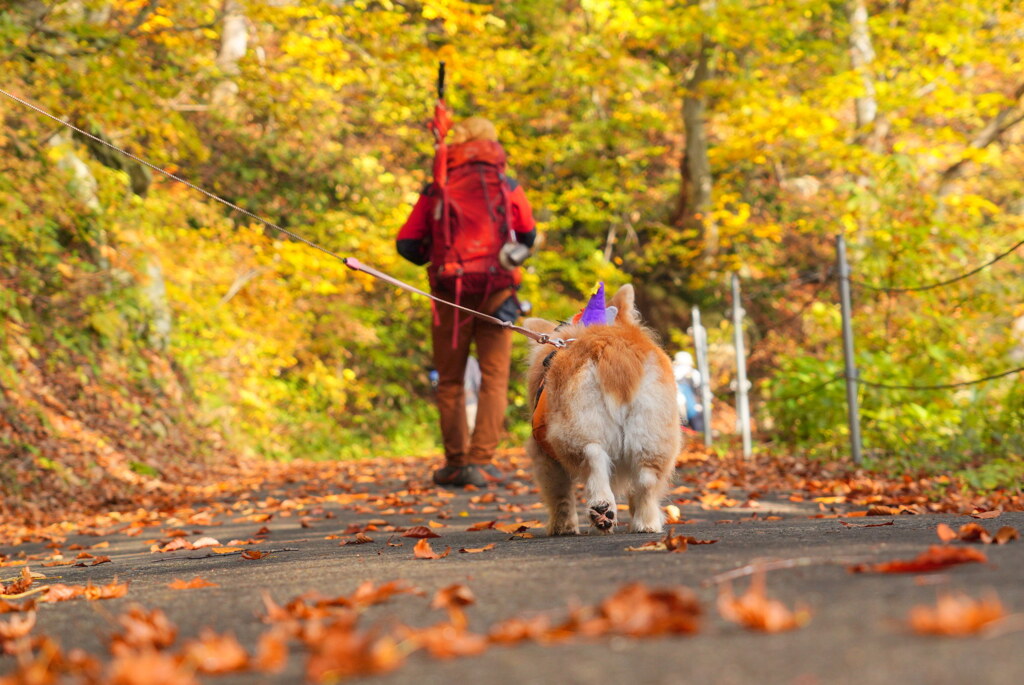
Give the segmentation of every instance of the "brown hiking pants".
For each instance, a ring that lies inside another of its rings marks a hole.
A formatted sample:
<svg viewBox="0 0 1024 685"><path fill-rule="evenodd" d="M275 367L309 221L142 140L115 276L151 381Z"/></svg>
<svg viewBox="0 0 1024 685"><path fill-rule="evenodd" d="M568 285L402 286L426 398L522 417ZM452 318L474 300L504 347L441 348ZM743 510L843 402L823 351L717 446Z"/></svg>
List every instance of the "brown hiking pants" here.
<svg viewBox="0 0 1024 685"><path fill-rule="evenodd" d="M458 329L457 346L453 349L452 341L457 309L439 303L436 307L439 323L432 327L433 358L439 377L436 397L447 465L460 466L469 463L488 463L492 460L503 430L510 370L512 339L511 331L463 312L458 312ZM464 375L472 342L475 346L475 352L479 362L481 378L475 428L470 437L466 413ZM492 295L485 304L480 294L464 294L459 304L489 314L488 306L497 306Z"/></svg>

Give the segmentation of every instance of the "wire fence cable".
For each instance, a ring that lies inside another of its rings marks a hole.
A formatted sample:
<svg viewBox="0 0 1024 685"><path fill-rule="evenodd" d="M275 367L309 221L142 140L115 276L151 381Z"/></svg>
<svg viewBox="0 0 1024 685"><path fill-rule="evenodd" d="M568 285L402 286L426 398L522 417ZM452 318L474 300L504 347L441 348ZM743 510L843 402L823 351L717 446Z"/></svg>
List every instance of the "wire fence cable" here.
<svg viewBox="0 0 1024 685"><path fill-rule="evenodd" d="M871 290L883 292L912 292L929 290L949 285L973 276L1012 254L1022 246L1024 246L1024 240L1021 240L1007 250L985 263L969 271L955 277L923 286L905 287L892 287L880 286L862 281L850 279L851 284Z"/></svg>

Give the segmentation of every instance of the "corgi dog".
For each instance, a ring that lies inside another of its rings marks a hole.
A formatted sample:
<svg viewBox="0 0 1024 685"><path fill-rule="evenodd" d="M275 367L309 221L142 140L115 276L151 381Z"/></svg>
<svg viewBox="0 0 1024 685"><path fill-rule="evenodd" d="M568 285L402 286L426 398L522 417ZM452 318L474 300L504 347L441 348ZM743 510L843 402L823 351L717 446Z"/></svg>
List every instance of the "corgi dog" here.
<svg viewBox="0 0 1024 685"><path fill-rule="evenodd" d="M618 520L616 493L628 501L631 532L644 533L661 532L665 521L660 504L668 486L682 442L674 376L670 359L655 342L650 331L640 324L632 285L625 285L611 298L607 323L592 325L558 325L539 318L526 319L523 326L539 333L556 334L568 342L567 347L555 349L533 341L529 359L528 384L534 430L526 445L549 517L548 535L578 535L579 525L574 493L574 482L584 483L586 503L592 525L601 532L610 532Z"/></svg>

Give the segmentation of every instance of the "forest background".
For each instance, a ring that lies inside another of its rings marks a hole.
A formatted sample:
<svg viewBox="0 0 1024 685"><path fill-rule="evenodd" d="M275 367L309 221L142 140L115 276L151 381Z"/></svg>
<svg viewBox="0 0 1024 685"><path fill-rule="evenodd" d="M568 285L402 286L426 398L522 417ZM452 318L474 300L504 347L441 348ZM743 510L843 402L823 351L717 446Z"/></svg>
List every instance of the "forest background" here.
<svg viewBox="0 0 1024 685"><path fill-rule="evenodd" d="M522 294L544 318L560 319L577 310L595 282L636 284L642 312L670 350L689 348L690 307L700 305L711 338L714 388L724 403L731 400L729 275L741 275L759 446L845 457L848 437L842 367L835 235L846 234L853 271L857 363L863 378L896 386L964 383L1019 367L1024 359L1021 243L1024 238L1024 14L1015 0L702 0L333 1L329 0L19 0L0 4L0 88L304 237L423 287L424 272L397 257L392 240L428 177L433 144L427 129L439 60L449 65L449 101L456 118L476 114L494 119L546 239L529 263ZM7 97L0 97L0 485L6 502L42 508L90 493L114 502L124 487L224 453L321 459L424 453L436 450L435 415L427 376L429 304L347 269L344 265L56 124ZM958 472L979 488L1019 486L1024 469L1024 384L1020 374L934 392L859 386L868 463L878 468ZM510 445L526 435L526 403L521 373L514 375L509 414ZM943 282L994 259L993 265L943 287L911 292L885 290ZM521 370L526 344L516 344L516 368Z"/></svg>

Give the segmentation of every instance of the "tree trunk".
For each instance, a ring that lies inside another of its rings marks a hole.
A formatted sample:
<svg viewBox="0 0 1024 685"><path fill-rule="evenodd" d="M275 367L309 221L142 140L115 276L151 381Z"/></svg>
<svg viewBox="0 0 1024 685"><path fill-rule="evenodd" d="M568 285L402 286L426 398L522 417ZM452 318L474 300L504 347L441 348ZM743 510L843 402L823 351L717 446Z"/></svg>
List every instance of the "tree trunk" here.
<svg viewBox="0 0 1024 685"><path fill-rule="evenodd" d="M232 79L240 73L239 62L246 53L248 44L248 24L241 4L236 0L225 0L221 48L216 62L221 71L226 77L214 87L212 95L212 105L230 115L234 107L240 86Z"/></svg>
<svg viewBox="0 0 1024 685"><path fill-rule="evenodd" d="M704 256L714 256L719 249L717 228L709 216L711 205L713 182L708 154L708 142L705 121L706 106L701 87L711 76L710 61L714 47L703 38L700 49L692 74L686 83L686 94L683 99L682 110L685 138L685 150L680 164L681 184L677 206L672 221L674 225L695 230L697 238L702 242Z"/></svg>
<svg viewBox="0 0 1024 685"><path fill-rule="evenodd" d="M863 89L863 94L855 99L856 124L859 136L866 136L875 123L877 115L877 102L871 65L875 57L868 25L868 16L864 0L847 0L847 14L850 27L849 41L852 67L860 76ZM877 147L879 142L876 135L871 137L875 140L870 147Z"/></svg>

